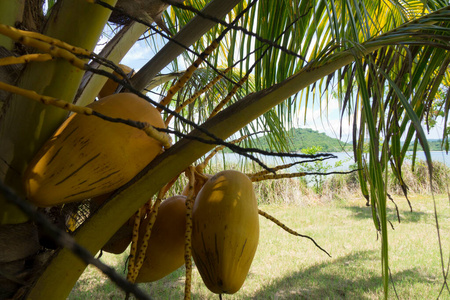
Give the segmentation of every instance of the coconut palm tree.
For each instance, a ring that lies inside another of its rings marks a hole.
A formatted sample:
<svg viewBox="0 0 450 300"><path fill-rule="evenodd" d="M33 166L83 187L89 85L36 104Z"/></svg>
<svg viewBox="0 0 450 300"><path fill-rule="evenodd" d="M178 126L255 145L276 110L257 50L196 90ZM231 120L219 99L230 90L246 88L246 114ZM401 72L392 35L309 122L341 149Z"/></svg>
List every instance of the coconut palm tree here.
<svg viewBox="0 0 450 300"><path fill-rule="evenodd" d="M174 100L187 97L227 67L233 67L232 75L225 76L211 91L173 119L173 125L176 143L156 158L136 177L117 192L78 228L74 236L77 242L92 253L97 253L113 234L156 192L212 148L237 132L246 133L262 129L273 131L270 141L276 151L286 150L283 135L294 118L306 116L310 101L338 101L343 122L352 123L354 155L359 167L361 191L372 208L375 228L381 235L382 275L386 298L388 287L388 235L386 213L386 169L391 168L402 183L401 172L406 150L410 144L421 144L431 163L423 124L444 79L448 80L450 11L450 4L445 0L426 1L332 1L328 0L304 1L224 1L207 1L163 2L155 1L154 7L164 8L172 4L164 19L173 37L163 33L164 39L152 35L162 46L129 81L121 81L125 88L136 93L153 88L158 79L170 86L183 70L177 59L181 54L186 62L194 60L219 36L218 47L206 58L205 67L194 72L196 78L175 94ZM147 29L152 18L157 19L158 15L114 11L114 20L122 24L119 30L107 30L110 38L99 56L91 53L97 44L117 1L24 0L18 1L5 1L0 4L0 23L31 32L37 32L80 48L75 49L47 43L44 37L15 31L5 26L1 27L0 44L3 58L46 51L50 56L39 56L41 60L1 68L0 79L5 83L82 106L93 101L111 72L110 62L117 64ZM0 121L0 159L2 182L0 242L4 253L19 253L15 256L1 256L0 264L28 260L43 272L28 269L21 278L11 278L10 274L1 274L6 291L35 298L65 298L86 266L69 248L35 254L39 248L36 228L30 217L8 201L10 193L23 198L22 175L33 155L67 117L68 111L29 99L25 94L2 85ZM247 73L250 78L215 117L208 118L216 106ZM448 113L449 93L439 109ZM368 140L368 157L363 156L363 147ZM163 68L171 68L171 75L162 76ZM333 97L318 97L324 93L333 91Z"/></svg>

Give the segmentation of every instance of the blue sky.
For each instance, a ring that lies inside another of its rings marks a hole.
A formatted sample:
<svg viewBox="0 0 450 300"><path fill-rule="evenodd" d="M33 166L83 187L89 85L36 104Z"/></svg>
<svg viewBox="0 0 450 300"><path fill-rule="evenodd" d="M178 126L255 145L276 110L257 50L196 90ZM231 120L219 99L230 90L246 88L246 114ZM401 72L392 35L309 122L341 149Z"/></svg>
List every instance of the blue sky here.
<svg viewBox="0 0 450 300"><path fill-rule="evenodd" d="M311 100L308 106L308 113L305 121L303 114L298 116L294 123L295 127L308 128L322 132L333 138L339 138L340 128L342 123L342 136L341 140L348 142L351 141L351 125L346 117L341 124L339 112L339 105L337 100L329 99L327 108L324 103L322 107L319 107L317 99L314 105ZM131 67L136 70L139 70L153 55L155 51L145 42L137 42L124 58L121 63ZM443 126L443 118L440 118L435 128L431 129L430 133L427 133L425 126L424 129L428 139L440 139L442 134ZM303 107L300 111L301 112L305 111Z"/></svg>

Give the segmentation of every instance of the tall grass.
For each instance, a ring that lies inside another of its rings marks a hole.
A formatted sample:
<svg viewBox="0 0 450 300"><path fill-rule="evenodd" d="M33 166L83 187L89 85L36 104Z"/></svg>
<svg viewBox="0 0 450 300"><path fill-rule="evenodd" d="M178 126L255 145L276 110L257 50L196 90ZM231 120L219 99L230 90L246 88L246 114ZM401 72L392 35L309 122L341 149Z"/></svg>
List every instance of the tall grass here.
<svg viewBox="0 0 450 300"><path fill-rule="evenodd" d="M409 164L405 164L405 169L403 173L403 179L408 187L409 191L413 193L418 193L422 194L431 192L436 193L443 193L447 192L450 180L450 168L440 162L433 162L432 182L429 178L428 166L424 161L420 160L413 167ZM390 182L389 189L392 193L401 194L401 188L397 178L390 174Z"/></svg>
<svg viewBox="0 0 450 300"><path fill-rule="evenodd" d="M255 191L260 204L312 205L311 204L327 202L333 200L358 196L360 195L360 189L359 180L356 172L348 174L341 174L325 176L320 190L311 187L308 182L313 179L307 176L303 178L295 178L263 181L254 183ZM432 193L443 194L448 193L450 182L450 168L442 163L438 162L433 163L433 172L432 183L430 183L427 164L422 161L418 161L413 169L406 163L403 169L403 179L408 189L408 194L417 194L428 195ZM403 195L401 187L397 178L388 172L388 193L392 195Z"/></svg>

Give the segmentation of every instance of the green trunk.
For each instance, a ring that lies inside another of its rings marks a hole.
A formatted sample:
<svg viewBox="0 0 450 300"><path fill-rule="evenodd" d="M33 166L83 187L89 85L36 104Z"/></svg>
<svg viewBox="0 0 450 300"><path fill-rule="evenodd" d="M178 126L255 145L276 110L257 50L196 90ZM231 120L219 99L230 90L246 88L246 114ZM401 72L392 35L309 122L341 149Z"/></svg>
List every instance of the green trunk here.
<svg viewBox="0 0 450 300"><path fill-rule="evenodd" d="M21 182L21 176L26 167L28 162L39 148L50 136L67 116L67 111L43 105L28 99L14 95L10 96L2 100L2 110L0 116L0 180L23 196L23 188ZM31 278L37 275L36 271L30 268L25 269L24 258L38 267L41 259L32 260L29 253L38 253L39 247L37 240L37 229L32 223L25 223L28 218L14 206L7 204L4 199L0 196L0 231L7 234L1 234L2 253L0 253L0 298L10 298L22 287L18 283L24 279L15 280L18 273L23 278ZM43 33L52 37L82 48L93 50L108 18L110 11L100 6L79 0L60 0L53 8L51 16ZM60 58L53 61L28 64L15 85L25 89L33 90L40 94L52 96L72 103L84 72L78 69ZM10 4L21 2L8 0L0 3L0 23L11 23L10 18L14 15L12 10L3 10L5 3ZM8 42L2 35L0 42L2 46L8 46ZM108 0L108 4L115 5L116 0ZM13 270L9 267L13 265L18 267ZM22 255L10 255L22 252ZM26 246L27 251L21 251Z"/></svg>
<svg viewBox="0 0 450 300"><path fill-rule="evenodd" d="M33 155L65 119L67 115L67 111L44 105L20 96L13 95L4 102L3 108L5 112L0 118L0 156L4 162L0 173L4 182L22 195L22 190L20 177ZM109 16L110 11L100 6L88 3L84 1L66 0L57 3L44 31L44 34L82 48L93 50ZM22 88L36 91L38 93L72 102L77 90L84 72L76 68L69 63L61 59L47 62L29 63L16 85ZM19 218L17 221L10 220L0 220L2 223L20 222ZM109 0L110 4L114 5L116 0Z"/></svg>
<svg viewBox="0 0 450 300"><path fill-rule="evenodd" d="M13 1L2 1L0 4L0 23L6 25L13 26L16 22L21 20L24 7L24 0L17 0ZM9 50L12 50L14 44L12 40L5 36L0 35L0 47L4 47Z"/></svg>

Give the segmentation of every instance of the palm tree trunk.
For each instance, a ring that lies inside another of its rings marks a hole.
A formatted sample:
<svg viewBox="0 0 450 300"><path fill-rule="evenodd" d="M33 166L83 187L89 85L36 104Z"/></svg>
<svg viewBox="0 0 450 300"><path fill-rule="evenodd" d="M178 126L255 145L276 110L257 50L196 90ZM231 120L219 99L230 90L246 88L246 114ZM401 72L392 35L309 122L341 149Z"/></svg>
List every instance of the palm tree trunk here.
<svg viewBox="0 0 450 300"><path fill-rule="evenodd" d="M20 195L24 196L21 180L21 175L29 161L36 151L61 123L66 118L67 112L40 104L19 96L2 93L0 101L2 108L0 118L0 180L13 189ZM38 242L38 229L34 224L27 222L28 218L17 208L7 203L3 196L0 196L0 245L2 250L0 254L0 289L2 293L1 298L8 298L20 292L21 288L29 282L48 257L48 253L37 255L40 246ZM82 48L93 50L109 16L110 11L102 7L83 1L66 0L57 2L43 31L44 34ZM76 68L69 63L61 59L56 59L52 61L29 63L21 74L19 78L9 78L10 82L20 87L69 101L74 98L84 72ZM0 4L0 22L5 22L13 25L22 18L20 7L24 1L5 1ZM2 36L0 40L1 45L12 48L11 44ZM117 0L108 0L109 4L114 5ZM7 18L7 11L16 19ZM12 15L11 10L18 13ZM14 8L12 4L19 5ZM38 0L37 4L43 5Z"/></svg>

